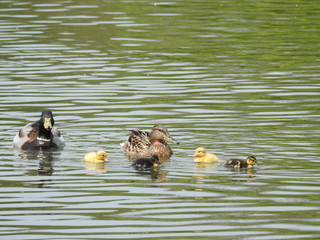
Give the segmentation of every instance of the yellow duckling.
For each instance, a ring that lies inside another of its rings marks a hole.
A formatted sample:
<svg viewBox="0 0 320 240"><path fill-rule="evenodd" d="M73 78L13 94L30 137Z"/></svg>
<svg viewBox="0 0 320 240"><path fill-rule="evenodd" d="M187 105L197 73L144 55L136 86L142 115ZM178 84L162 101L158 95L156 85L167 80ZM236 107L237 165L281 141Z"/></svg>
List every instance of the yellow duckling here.
<svg viewBox="0 0 320 240"><path fill-rule="evenodd" d="M200 147L196 149L194 154L193 157L195 158L194 161L194 162L201 163L216 163L220 161L218 157L215 154L207 153L205 148L201 147Z"/></svg>
<svg viewBox="0 0 320 240"><path fill-rule="evenodd" d="M85 162L89 162L94 163L104 162L108 161L107 158L107 153L104 151L99 151L95 152L90 152L85 155L83 159Z"/></svg>

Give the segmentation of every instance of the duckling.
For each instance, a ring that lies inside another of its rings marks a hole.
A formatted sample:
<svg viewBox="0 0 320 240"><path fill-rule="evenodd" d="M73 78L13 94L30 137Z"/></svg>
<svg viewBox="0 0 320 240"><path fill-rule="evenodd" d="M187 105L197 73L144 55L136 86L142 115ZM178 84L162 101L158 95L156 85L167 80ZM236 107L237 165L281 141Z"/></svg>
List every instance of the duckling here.
<svg viewBox="0 0 320 240"><path fill-rule="evenodd" d="M195 158L194 161L194 162L201 163L213 163L218 162L220 161L218 157L215 154L207 153L205 148L201 147L200 147L196 149L194 154L193 157Z"/></svg>
<svg viewBox="0 0 320 240"><path fill-rule="evenodd" d="M131 134L128 139L128 140L121 144L123 147L126 154L131 155L135 155L139 157L149 157L155 154L156 155L161 158L168 158L174 153L168 144L168 142L173 143L179 144L179 142L172 138L169 133L166 127L162 125L154 125L150 133L148 132L137 130L130 130Z"/></svg>
<svg viewBox="0 0 320 240"><path fill-rule="evenodd" d="M160 163L159 159L157 155L153 155L149 158L140 158L135 161L132 165L133 166L137 169L144 169L154 167L156 167L160 165Z"/></svg>
<svg viewBox="0 0 320 240"><path fill-rule="evenodd" d="M96 163L104 162L108 161L107 157L107 153L104 151L98 151L96 152L90 152L85 155L83 159L85 162Z"/></svg>
<svg viewBox="0 0 320 240"><path fill-rule="evenodd" d="M257 160L254 156L250 156L245 159L247 160L236 159L232 159L228 160L224 166L226 167L233 168L253 168L256 163L257 165Z"/></svg>
<svg viewBox="0 0 320 240"><path fill-rule="evenodd" d="M13 147L18 148L24 150L29 150L50 149L62 149L65 145L64 140L60 132L54 125L54 120L53 115L51 111L43 111L39 120L33 123L29 123L22 128L16 135L13 140Z"/></svg>

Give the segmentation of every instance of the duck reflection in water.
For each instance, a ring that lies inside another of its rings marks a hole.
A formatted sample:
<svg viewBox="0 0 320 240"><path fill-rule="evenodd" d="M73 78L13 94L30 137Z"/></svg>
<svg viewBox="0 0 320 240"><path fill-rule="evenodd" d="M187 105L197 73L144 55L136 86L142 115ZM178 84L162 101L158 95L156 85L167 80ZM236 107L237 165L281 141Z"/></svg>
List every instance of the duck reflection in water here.
<svg viewBox="0 0 320 240"><path fill-rule="evenodd" d="M198 180L201 180L206 179L211 175L214 173L218 172L217 168L218 164L219 163L195 163L194 166L194 172L193 177Z"/></svg>
<svg viewBox="0 0 320 240"><path fill-rule="evenodd" d="M45 175L49 176L53 174L54 170L54 162L59 160L60 158L61 153L60 151L40 150L32 150L28 151L20 151L16 154L25 160L34 160L40 161L39 162L38 169L36 170L30 170L26 173L29 175ZM30 166L33 162L30 161ZM26 161L25 164L27 163Z"/></svg>
<svg viewBox="0 0 320 240"><path fill-rule="evenodd" d="M86 174L88 174L89 175L95 175L102 174L106 172L106 168L107 164L106 162L95 162L97 163L84 162L85 169L90 172Z"/></svg>
<svg viewBox="0 0 320 240"><path fill-rule="evenodd" d="M257 173L256 169L252 168L249 168L245 169L231 169L232 175L230 177L232 181L237 182L254 182L256 178L255 174Z"/></svg>
<svg viewBox="0 0 320 240"><path fill-rule="evenodd" d="M153 183L158 183L167 182L167 177L166 179L167 171L162 170L158 168L153 168L150 172L150 176Z"/></svg>
<svg viewBox="0 0 320 240"><path fill-rule="evenodd" d="M162 170L158 167L154 167L152 168L141 170L137 170L136 173L142 176L150 176L152 182L154 183L158 183L167 182L167 177L166 179L167 171L163 170Z"/></svg>

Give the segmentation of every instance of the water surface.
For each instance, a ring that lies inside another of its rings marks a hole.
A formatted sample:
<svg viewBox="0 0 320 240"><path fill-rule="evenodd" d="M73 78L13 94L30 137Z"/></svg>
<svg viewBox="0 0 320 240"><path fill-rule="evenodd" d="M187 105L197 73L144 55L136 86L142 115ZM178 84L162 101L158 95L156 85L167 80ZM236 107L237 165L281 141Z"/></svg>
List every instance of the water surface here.
<svg viewBox="0 0 320 240"><path fill-rule="evenodd" d="M159 2L146 1L51 1L47 3L8 0L0 2L0 63L0 98L1 120L0 175L1 237L7 239L267 239L315 239L320 237L319 198L320 187L319 156L319 75L319 6L311 1L212 1L208 0ZM175 154L159 168L149 171L135 171L123 154L120 145L129 135L128 129L149 130L155 124L165 124L181 145L172 145ZM21 152L10 148L13 137L24 124L37 120L45 108L54 111L56 123L68 143L63 151ZM250 155L258 157L259 167L249 170L231 171L223 167L223 162L232 157L244 158ZM191 154L200 145L217 154L222 161L219 165L195 165ZM110 162L102 165L87 165L82 162L84 153L100 149L107 150Z"/></svg>

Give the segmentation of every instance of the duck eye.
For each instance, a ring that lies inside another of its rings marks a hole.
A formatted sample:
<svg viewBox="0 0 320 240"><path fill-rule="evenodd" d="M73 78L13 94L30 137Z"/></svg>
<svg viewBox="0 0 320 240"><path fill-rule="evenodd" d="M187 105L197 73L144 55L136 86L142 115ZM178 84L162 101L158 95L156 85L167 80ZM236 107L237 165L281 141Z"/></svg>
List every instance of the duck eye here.
<svg viewBox="0 0 320 240"><path fill-rule="evenodd" d="M161 133L166 134L166 132L162 129L158 129L158 131L163 132Z"/></svg>

